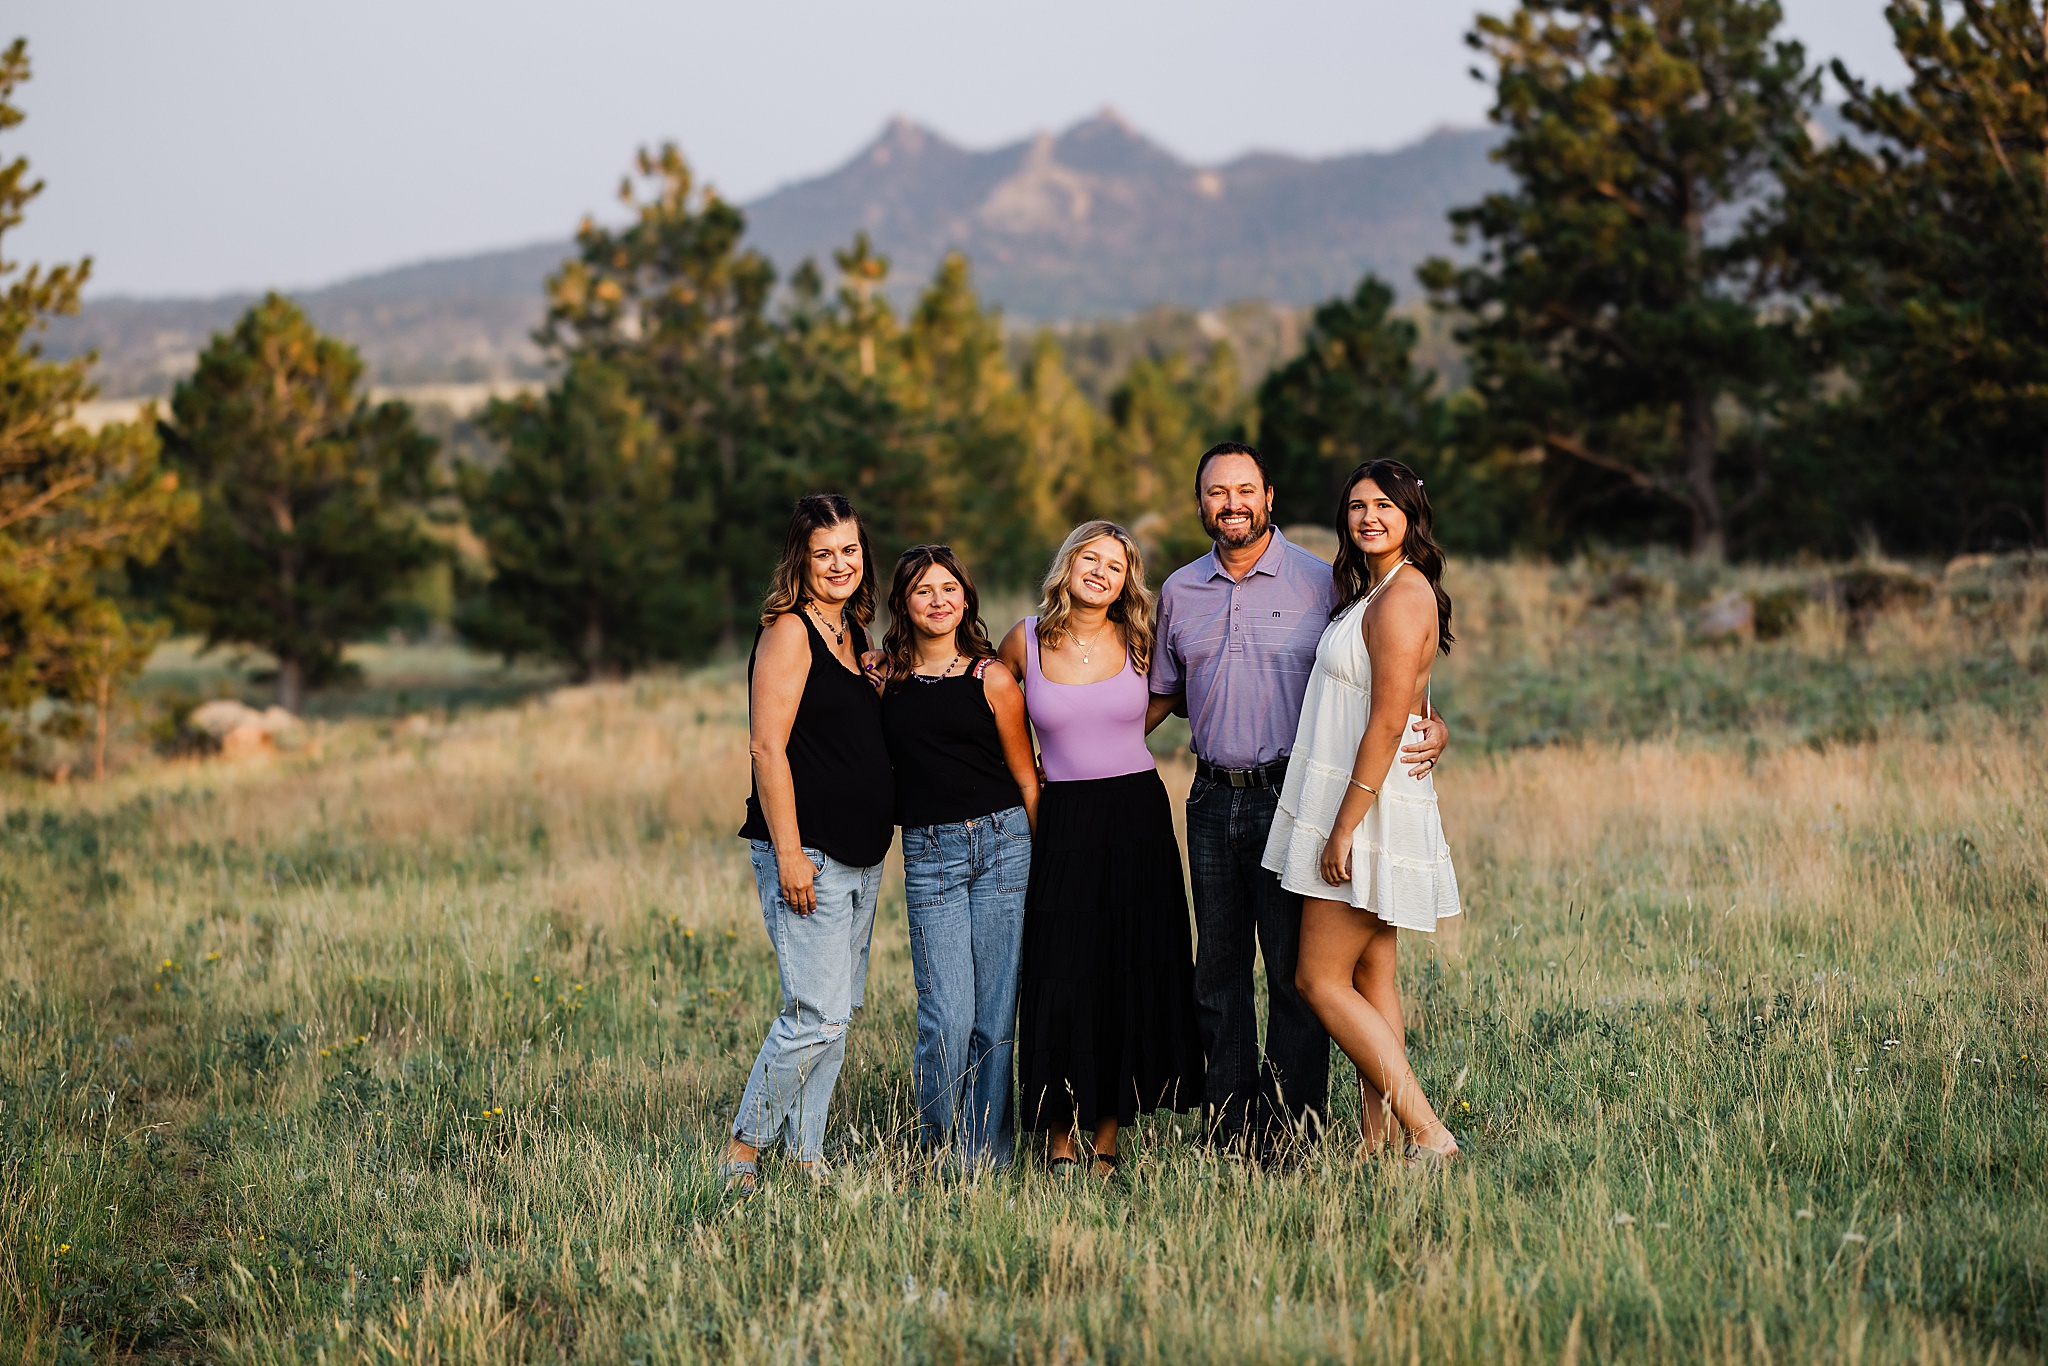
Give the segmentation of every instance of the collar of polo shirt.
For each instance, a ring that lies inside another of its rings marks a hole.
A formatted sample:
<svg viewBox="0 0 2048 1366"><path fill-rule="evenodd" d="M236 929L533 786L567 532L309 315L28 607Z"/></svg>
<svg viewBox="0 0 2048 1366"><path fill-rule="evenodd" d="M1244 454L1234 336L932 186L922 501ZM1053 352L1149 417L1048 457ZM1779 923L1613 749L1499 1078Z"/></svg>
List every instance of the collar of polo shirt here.
<svg viewBox="0 0 2048 1366"><path fill-rule="evenodd" d="M1286 540L1277 525L1269 525L1268 532L1269 540L1267 548L1247 573L1247 577L1254 574L1278 575L1278 558L1285 553ZM1211 578L1222 577L1228 579L1229 575L1223 565L1219 552L1213 543L1210 554L1212 567Z"/></svg>

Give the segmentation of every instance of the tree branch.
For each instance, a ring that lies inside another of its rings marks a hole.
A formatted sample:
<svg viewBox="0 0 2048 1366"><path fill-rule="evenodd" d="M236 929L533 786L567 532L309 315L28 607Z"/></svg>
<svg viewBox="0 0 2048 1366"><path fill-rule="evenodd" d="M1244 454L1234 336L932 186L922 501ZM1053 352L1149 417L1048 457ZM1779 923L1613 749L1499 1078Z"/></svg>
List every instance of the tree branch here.
<svg viewBox="0 0 2048 1366"><path fill-rule="evenodd" d="M1582 462L1621 476L1642 490L1660 494L1684 503L1688 501L1682 486L1673 481L1592 450L1577 440L1563 433L1547 432L1542 439L1545 446Z"/></svg>
<svg viewBox="0 0 2048 1366"><path fill-rule="evenodd" d="M91 474L81 474L55 483L38 495L10 512L0 515L0 530L32 517L43 511L46 507L66 494L91 482Z"/></svg>

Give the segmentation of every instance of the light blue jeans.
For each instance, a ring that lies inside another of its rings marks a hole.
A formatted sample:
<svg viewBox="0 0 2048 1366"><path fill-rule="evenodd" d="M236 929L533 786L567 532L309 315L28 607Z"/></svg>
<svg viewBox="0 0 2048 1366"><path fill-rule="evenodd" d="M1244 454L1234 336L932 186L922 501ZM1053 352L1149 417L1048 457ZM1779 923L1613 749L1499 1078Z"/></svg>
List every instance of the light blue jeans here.
<svg viewBox="0 0 2048 1366"><path fill-rule="evenodd" d="M771 843L752 841L752 859L767 933L776 953L783 1004L759 1051L732 1127L733 1137L764 1150L784 1137L798 1161L817 1161L822 1155L830 1099L845 1058L845 1036L853 1011L861 1007L882 867L857 868L842 864L814 848L803 849L815 868L816 911L799 916L782 897L776 857Z"/></svg>
<svg viewBox="0 0 2048 1366"><path fill-rule="evenodd" d="M908 926L917 994L917 1032L912 1064L922 1142L935 1147L952 1137L962 1165L1006 1168L1013 1149L1012 1065L1024 906L1030 868L1031 834L1024 808L1019 807L960 823L909 828L903 831Z"/></svg>

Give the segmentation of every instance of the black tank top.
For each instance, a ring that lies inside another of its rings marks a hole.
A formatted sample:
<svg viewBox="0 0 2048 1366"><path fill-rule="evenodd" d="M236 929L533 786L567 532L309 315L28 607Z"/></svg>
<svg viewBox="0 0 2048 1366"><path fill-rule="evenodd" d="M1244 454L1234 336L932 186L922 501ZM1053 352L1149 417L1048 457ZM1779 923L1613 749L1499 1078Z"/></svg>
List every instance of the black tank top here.
<svg viewBox="0 0 2048 1366"><path fill-rule="evenodd" d="M896 820L906 828L961 822L1017 807L1023 800L1005 761L996 722L986 698L982 674L990 667L1004 667L997 661L981 660L966 674L934 680L912 678L885 694L882 705L883 726L896 774Z"/></svg>
<svg viewBox="0 0 2048 1366"><path fill-rule="evenodd" d="M810 667L787 745L800 840L843 864L864 869L882 863L893 838L894 791L890 759L882 731L880 701L873 687L838 660L807 613L800 610L811 644ZM773 840L755 789L749 796L741 838ZM867 648L866 633L854 627L859 649ZM748 674L751 684L759 637L757 632L754 655L750 655Z"/></svg>

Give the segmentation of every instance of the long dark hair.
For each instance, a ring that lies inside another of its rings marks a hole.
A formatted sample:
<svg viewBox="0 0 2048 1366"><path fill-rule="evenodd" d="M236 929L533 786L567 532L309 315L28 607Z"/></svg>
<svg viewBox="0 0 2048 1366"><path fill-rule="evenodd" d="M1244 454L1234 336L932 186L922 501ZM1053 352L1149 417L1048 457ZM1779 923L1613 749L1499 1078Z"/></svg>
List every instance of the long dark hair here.
<svg viewBox="0 0 2048 1366"><path fill-rule="evenodd" d="M1332 571L1336 601L1332 611L1333 618L1363 597L1372 585L1364 554L1352 539L1348 525L1348 506L1353 491L1361 481L1373 481L1407 519L1407 530L1402 549L1405 559L1422 573L1434 592L1439 611L1439 651L1448 654L1455 638L1451 632L1452 602L1441 583L1445 559L1433 536L1433 513L1421 479L1406 464L1390 459L1375 459L1358 466L1343 482L1335 513L1339 547Z"/></svg>
<svg viewBox="0 0 2048 1366"><path fill-rule="evenodd" d="M956 578L964 592L964 612L955 629L955 649L969 661L997 656L980 616L978 592L963 563L949 546L938 544L922 544L907 549L897 560L887 603L892 617L881 648L887 657L889 690L905 686L916 666L915 630L909 619L908 596L933 565L944 568Z"/></svg>
<svg viewBox="0 0 2048 1366"><path fill-rule="evenodd" d="M820 529L851 523L856 527L862 558L861 580L845 609L849 620L864 632L874 618L876 598L874 558L868 530L850 501L839 493L816 493L799 498L792 512L781 555L762 606L761 625L768 626L780 616L799 610L811 596L805 582L811 535Z"/></svg>

